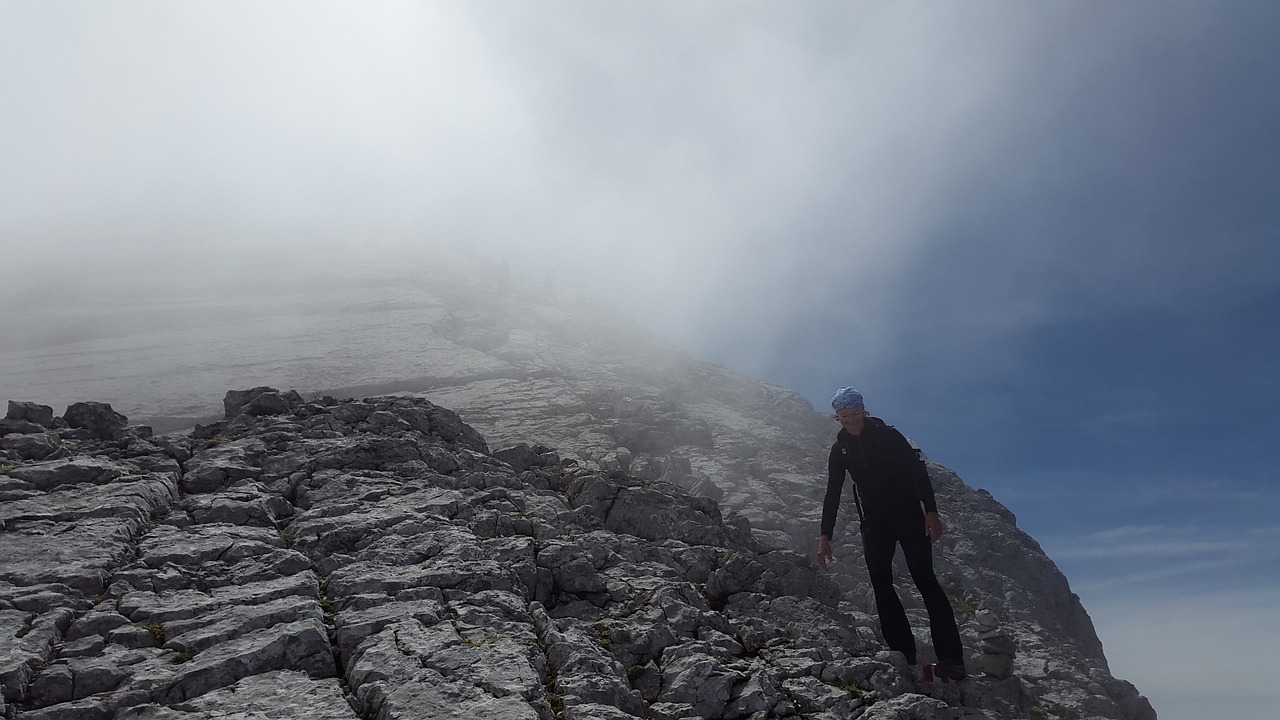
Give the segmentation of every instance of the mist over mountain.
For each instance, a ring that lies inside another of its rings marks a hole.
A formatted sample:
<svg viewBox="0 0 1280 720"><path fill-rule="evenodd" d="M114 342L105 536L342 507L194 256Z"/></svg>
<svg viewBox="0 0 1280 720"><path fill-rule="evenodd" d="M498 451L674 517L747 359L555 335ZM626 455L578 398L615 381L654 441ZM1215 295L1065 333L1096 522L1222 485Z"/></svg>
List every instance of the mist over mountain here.
<svg viewBox="0 0 1280 720"><path fill-rule="evenodd" d="M881 647L852 507L841 510L830 573L813 564L828 450L837 426L797 393L695 360L544 268L437 251L358 261L311 254L290 265L242 258L205 269L119 283L108 273L56 294L17 287L1 313L0 398L35 404L12 406L3 437L0 679L9 718L213 718L233 707L246 717L295 716L349 718L477 717L896 717L1155 718L1134 686L1110 675L1102 643L1067 580L1000 501L935 462L927 463L949 531L937 545L935 566L955 608L976 678L957 686L929 683ZM923 607L902 567L898 582L925 656L930 655Z"/></svg>

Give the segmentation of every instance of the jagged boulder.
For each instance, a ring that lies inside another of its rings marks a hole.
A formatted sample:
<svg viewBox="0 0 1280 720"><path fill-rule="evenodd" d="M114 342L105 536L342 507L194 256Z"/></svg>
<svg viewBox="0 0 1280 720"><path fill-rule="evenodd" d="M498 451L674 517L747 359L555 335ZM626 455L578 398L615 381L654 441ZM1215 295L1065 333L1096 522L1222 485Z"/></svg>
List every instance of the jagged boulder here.
<svg viewBox="0 0 1280 720"><path fill-rule="evenodd" d="M276 415L287 413L303 404L301 396L294 391L282 393L274 388L264 386L242 391L231 390L227 392L223 400L225 417L228 421L242 413L253 416Z"/></svg>
<svg viewBox="0 0 1280 720"><path fill-rule="evenodd" d="M98 402L79 402L69 405L63 417L71 428L83 429L93 438L108 440L113 439L117 433L125 428L128 422L127 417L113 410L110 404Z"/></svg>
<svg viewBox="0 0 1280 720"><path fill-rule="evenodd" d="M43 432L29 434L12 433L0 437L0 450L6 451L9 455L21 460L44 460L60 453L60 440L56 434Z"/></svg>
<svg viewBox="0 0 1280 720"><path fill-rule="evenodd" d="M22 482L37 491L47 491L65 485L97 484L109 482L125 474L128 470L113 461L101 458L81 456L54 461L21 466L8 472L8 476Z"/></svg>
<svg viewBox="0 0 1280 720"><path fill-rule="evenodd" d="M52 428L54 421L54 412L52 407L32 402L9 400L7 408L6 420L32 423L43 428Z"/></svg>

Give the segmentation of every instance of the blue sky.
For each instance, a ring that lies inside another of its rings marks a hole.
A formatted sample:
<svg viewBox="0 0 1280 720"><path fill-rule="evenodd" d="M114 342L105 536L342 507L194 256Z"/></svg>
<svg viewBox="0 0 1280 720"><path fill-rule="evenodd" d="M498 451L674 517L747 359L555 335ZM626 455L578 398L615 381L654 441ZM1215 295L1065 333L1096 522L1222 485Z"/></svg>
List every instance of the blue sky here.
<svg viewBox="0 0 1280 720"><path fill-rule="evenodd" d="M992 490L1062 567L1095 619L1116 675L1134 681L1167 720L1214 715L1261 719L1280 697L1256 667L1267 664L1280 610L1276 469L1280 293L1280 53L1274 40L1280 9L1274 1L762 2L320 3L8 2L0 10L0 229L8 298L41 281L72 289L83 273L190 265L222 252L297 253L319 245L361 253L426 240L462 243L538 277L546 269L591 288L690 354L803 392L820 410L836 386L859 385L872 407L972 485ZM1205 686L1207 667L1234 671Z"/></svg>

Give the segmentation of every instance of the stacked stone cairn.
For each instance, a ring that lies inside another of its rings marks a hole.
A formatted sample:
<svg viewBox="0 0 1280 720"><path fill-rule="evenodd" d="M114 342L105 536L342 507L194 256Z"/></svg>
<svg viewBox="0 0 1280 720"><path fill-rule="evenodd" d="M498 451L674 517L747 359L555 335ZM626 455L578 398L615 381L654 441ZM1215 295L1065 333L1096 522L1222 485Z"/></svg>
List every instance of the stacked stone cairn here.
<svg viewBox="0 0 1280 720"><path fill-rule="evenodd" d="M995 613L988 609L978 611L973 621L978 633L979 644L976 656L972 659L973 670L998 679L1007 679L1013 675L1017 644L1013 637L999 627Z"/></svg>

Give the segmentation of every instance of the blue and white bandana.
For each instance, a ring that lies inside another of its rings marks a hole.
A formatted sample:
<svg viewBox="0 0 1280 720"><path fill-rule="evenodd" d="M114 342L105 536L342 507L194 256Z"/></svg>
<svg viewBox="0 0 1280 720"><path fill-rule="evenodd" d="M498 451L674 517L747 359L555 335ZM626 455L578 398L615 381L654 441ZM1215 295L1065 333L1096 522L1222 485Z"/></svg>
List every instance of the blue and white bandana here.
<svg viewBox="0 0 1280 720"><path fill-rule="evenodd" d="M861 409L865 410L864 400L860 392L851 387L841 387L833 396L831 402L833 408L837 411L848 408Z"/></svg>

